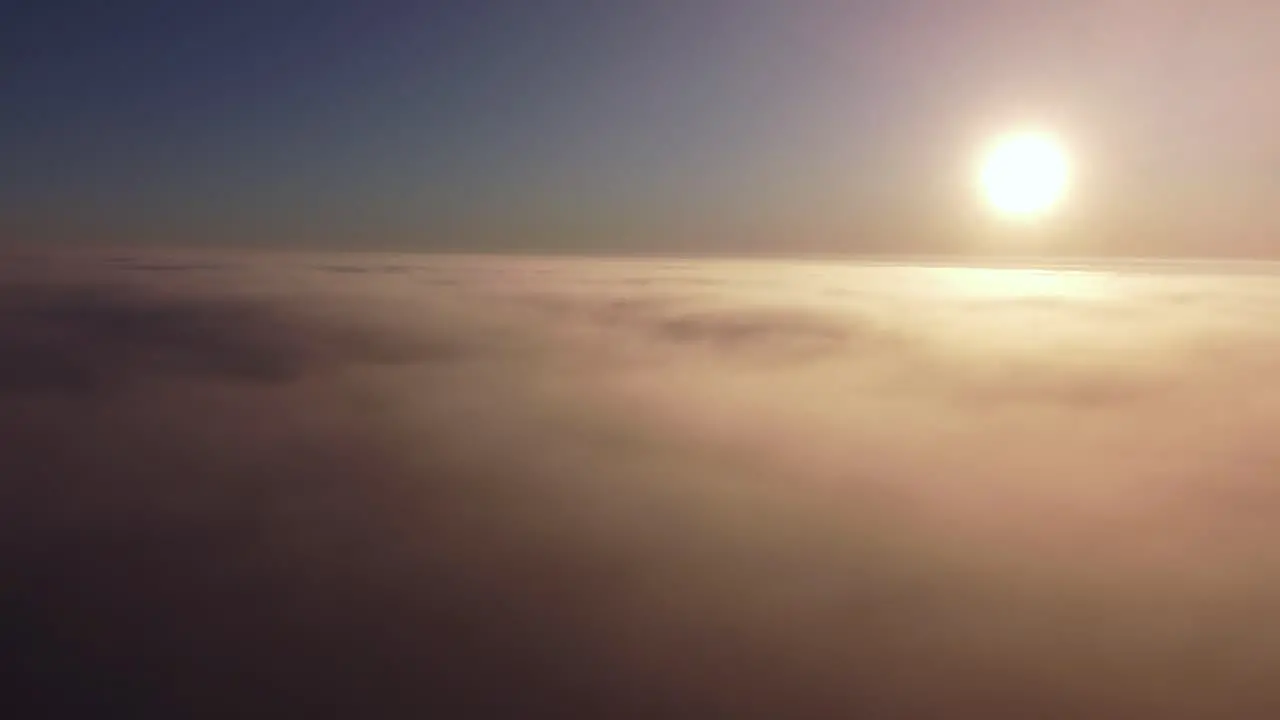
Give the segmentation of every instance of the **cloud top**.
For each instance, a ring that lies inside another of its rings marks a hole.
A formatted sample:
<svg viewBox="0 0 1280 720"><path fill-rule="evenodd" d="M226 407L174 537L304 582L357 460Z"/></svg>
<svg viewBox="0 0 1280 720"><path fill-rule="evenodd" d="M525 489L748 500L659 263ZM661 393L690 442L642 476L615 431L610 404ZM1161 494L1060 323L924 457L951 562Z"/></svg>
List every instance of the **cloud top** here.
<svg viewBox="0 0 1280 720"><path fill-rule="evenodd" d="M21 649L15 677L32 711L121 712L132 716L306 714L312 707L359 716L760 717L1150 717L1259 716L1278 699L1259 674L1277 660L1269 620L1277 565L1274 431L1280 402L1270 383L1280 359L1273 277L1198 266L1070 268L1071 272L791 262L135 253L31 258L0 273L0 561L13 572L0 596L0 644Z"/></svg>

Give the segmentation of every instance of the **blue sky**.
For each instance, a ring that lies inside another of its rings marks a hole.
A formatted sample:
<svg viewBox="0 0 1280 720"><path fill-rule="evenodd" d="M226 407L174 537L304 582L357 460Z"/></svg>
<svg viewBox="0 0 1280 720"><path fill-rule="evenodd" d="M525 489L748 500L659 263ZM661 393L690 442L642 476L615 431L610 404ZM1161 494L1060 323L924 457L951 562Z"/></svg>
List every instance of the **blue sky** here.
<svg viewBox="0 0 1280 720"><path fill-rule="evenodd" d="M947 229L973 222L963 163L982 136L1025 121L1049 124L1082 147L1095 175L1089 222L1158 214L1212 179L1214 193L1231 183L1257 194L1269 148L1263 129L1275 106L1258 78L1274 55L1262 29L1275 13L1229 1L1207 16L1193 4L1103 0L1035 6L992 0L921 0L781 3L761 0L471 2L287 0L167 3L52 1L0 5L0 90L7 102L0 123L0 212L10 226L55 240L144 240L483 249L576 249L610 251L775 249L928 250L947 246ZM1156 228L1191 222L1166 213Z"/></svg>

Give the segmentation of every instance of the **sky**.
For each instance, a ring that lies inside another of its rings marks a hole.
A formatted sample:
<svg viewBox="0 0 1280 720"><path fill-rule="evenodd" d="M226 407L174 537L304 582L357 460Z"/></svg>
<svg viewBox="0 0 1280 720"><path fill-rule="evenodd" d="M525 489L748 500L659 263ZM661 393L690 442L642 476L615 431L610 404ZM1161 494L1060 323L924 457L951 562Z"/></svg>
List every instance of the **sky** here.
<svg viewBox="0 0 1280 720"><path fill-rule="evenodd" d="M1070 254L1275 255L1279 105L1267 71L1280 63L1279 11L1267 3L1121 0L1039 3L986 0L766 2L762 0L473 2L292 0L186 2L51 0L0 5L0 223L10 239L52 243L141 243L479 251L953 253L1016 249ZM990 136L1026 125L1049 128L1069 144L1078 173L1071 200L1053 222L1034 229L1006 227L985 214L972 193L972 153Z"/></svg>

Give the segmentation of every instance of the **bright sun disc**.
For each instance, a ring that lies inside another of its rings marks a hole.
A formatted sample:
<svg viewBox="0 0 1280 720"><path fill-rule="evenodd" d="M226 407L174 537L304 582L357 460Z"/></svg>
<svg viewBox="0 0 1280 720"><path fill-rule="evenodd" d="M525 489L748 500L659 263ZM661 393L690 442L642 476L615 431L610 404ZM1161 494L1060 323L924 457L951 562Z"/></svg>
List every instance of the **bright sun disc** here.
<svg viewBox="0 0 1280 720"><path fill-rule="evenodd" d="M1000 213L1015 216L1032 216L1047 212L1059 203L1066 191L1069 173L1069 164L1064 150L1052 136L1035 133L1023 133L1006 137L996 142L983 159L980 176L982 190L988 202Z"/></svg>

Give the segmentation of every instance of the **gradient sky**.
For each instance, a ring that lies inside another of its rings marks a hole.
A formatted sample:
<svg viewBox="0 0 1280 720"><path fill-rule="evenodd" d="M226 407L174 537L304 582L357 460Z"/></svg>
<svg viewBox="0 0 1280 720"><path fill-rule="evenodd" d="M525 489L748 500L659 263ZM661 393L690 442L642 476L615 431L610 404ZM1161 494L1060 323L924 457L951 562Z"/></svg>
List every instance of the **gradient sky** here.
<svg viewBox="0 0 1280 720"><path fill-rule="evenodd" d="M499 250L932 252L1017 243L1020 232L987 219L969 187L972 154L988 136L1029 122L1062 133L1077 154L1079 182L1066 213L1023 248L1071 253L1276 255L1271 239L1280 227L1280 7L1267 2L1119 0L1037 3L1002 0L613 0L492 0L485 2L282 0L195 2L48 0L0 5L0 218L13 238L44 241L275 244L322 247Z"/></svg>

